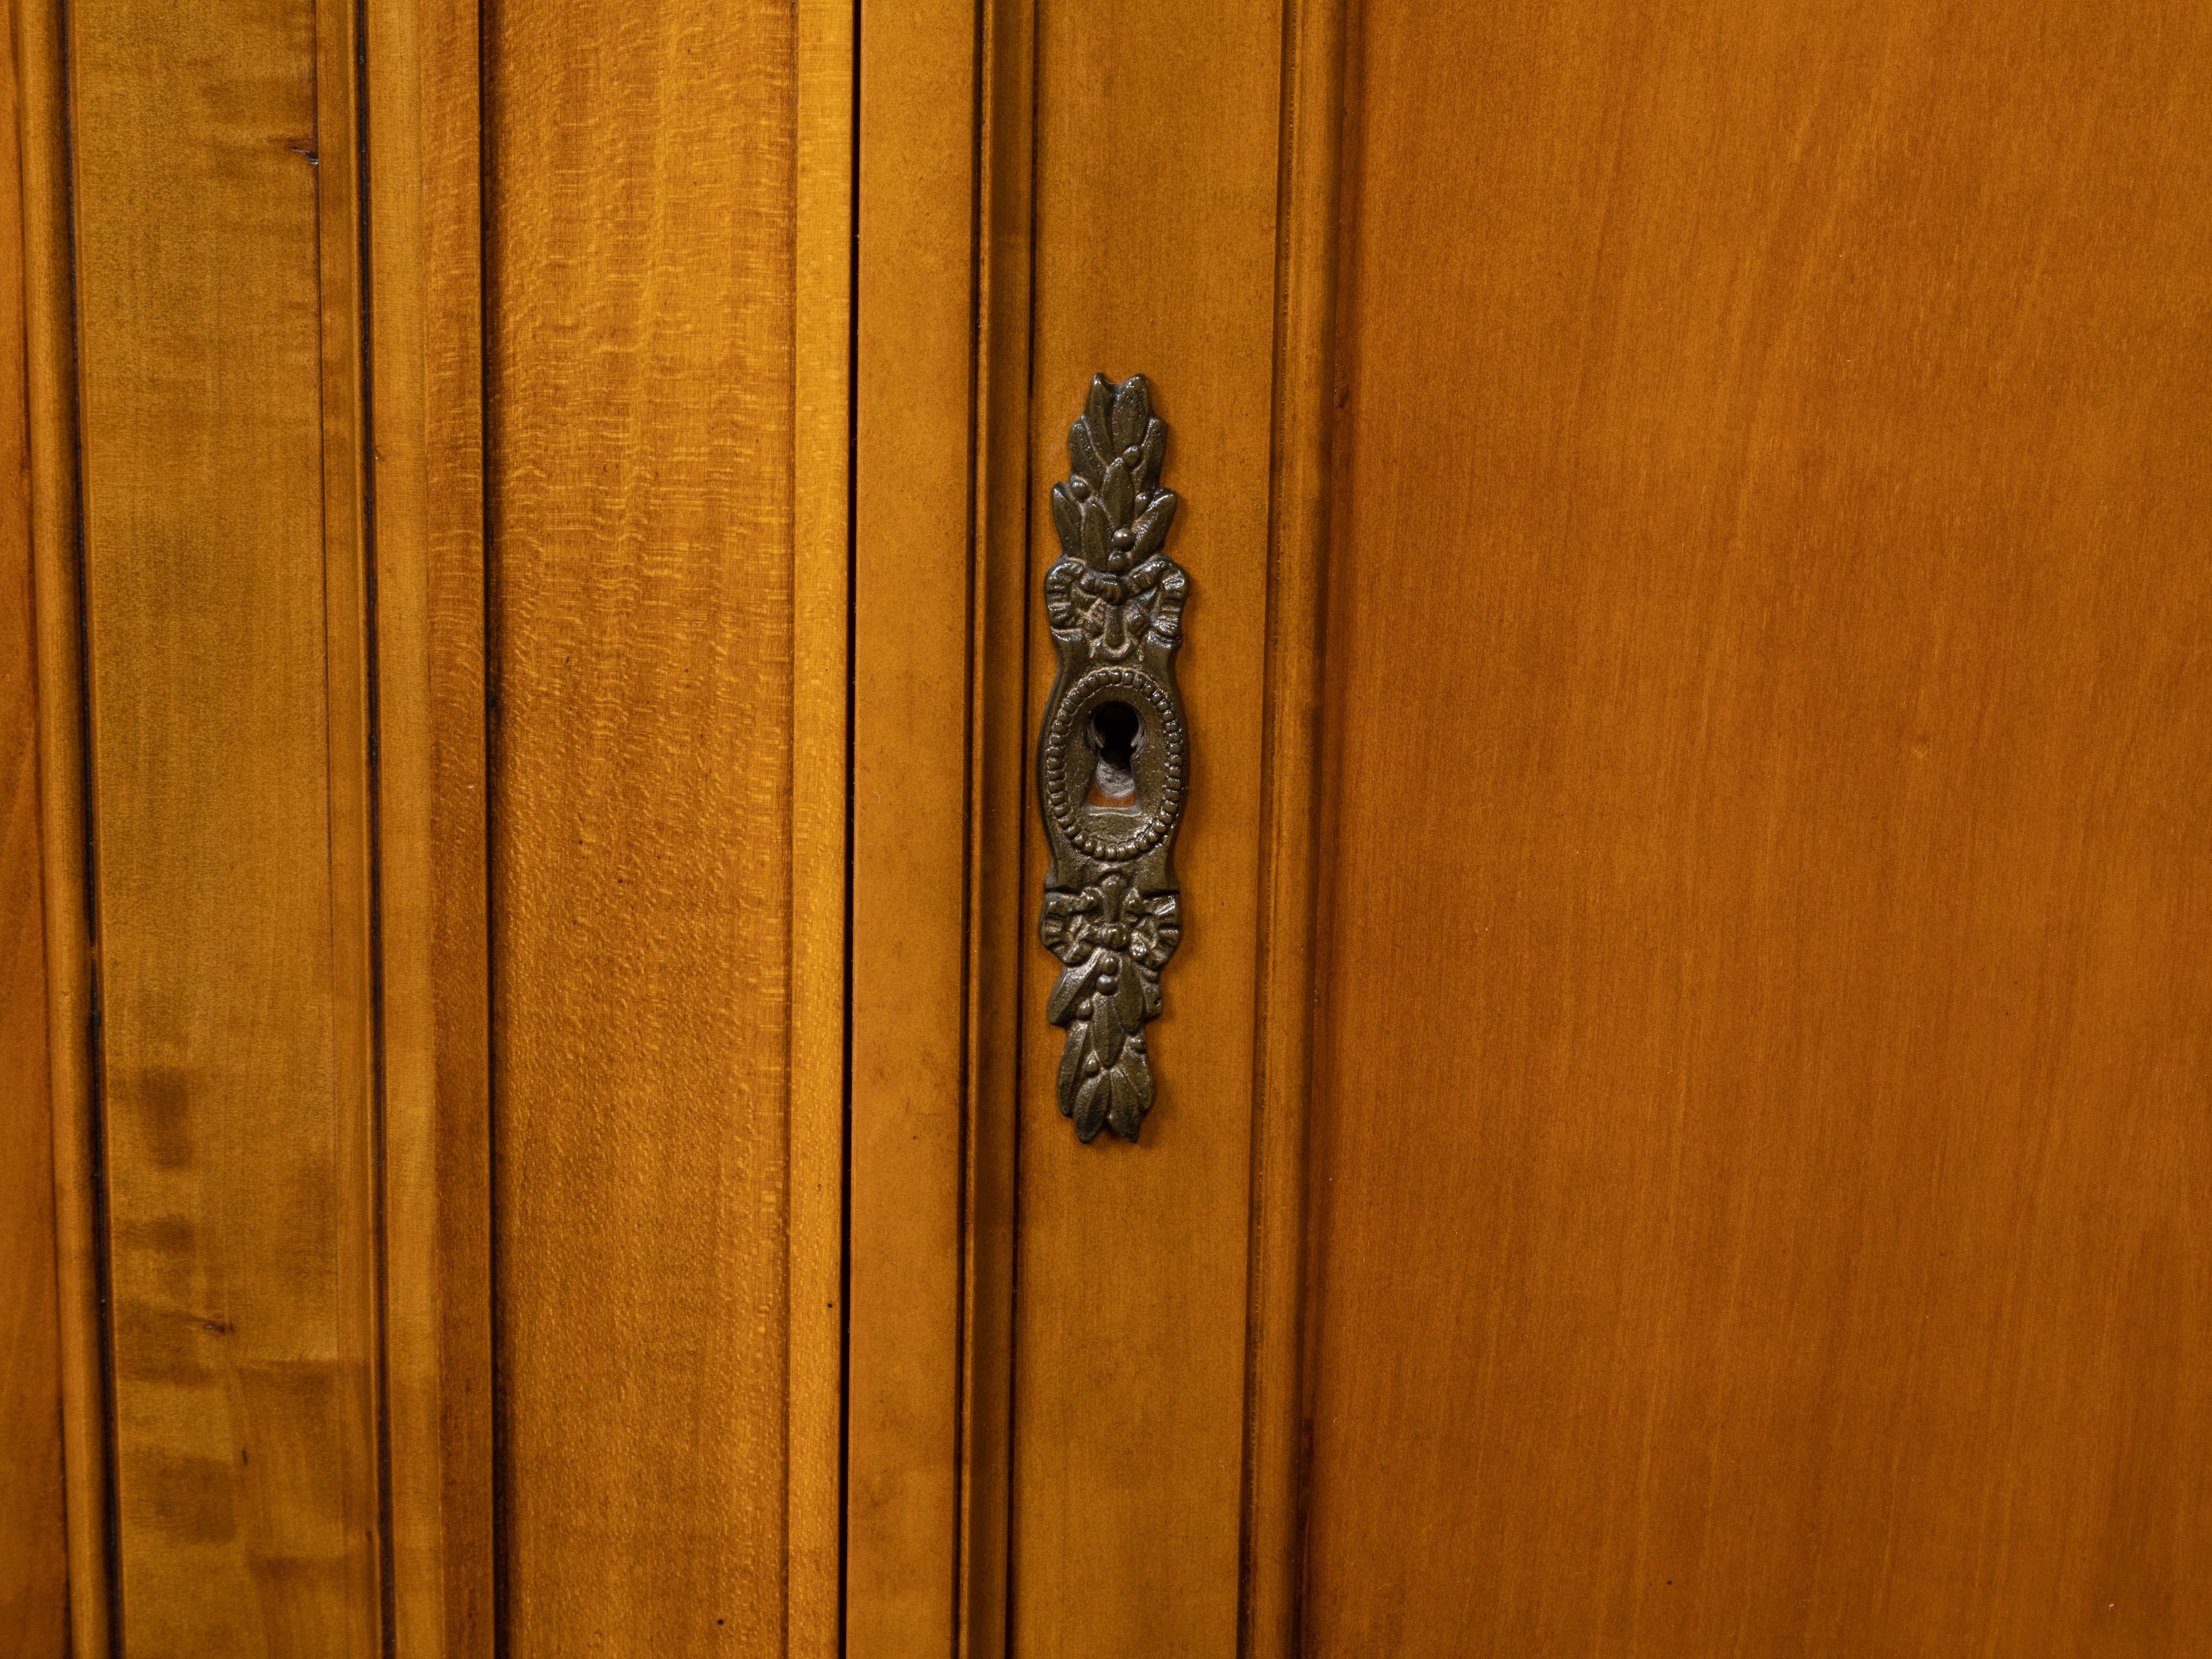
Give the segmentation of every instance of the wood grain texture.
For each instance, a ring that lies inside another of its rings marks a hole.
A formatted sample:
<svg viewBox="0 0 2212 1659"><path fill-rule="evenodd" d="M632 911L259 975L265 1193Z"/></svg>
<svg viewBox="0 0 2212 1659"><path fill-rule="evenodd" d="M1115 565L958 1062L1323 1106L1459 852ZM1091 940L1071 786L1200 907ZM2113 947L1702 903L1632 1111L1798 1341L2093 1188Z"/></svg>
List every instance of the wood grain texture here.
<svg viewBox="0 0 2212 1659"><path fill-rule="evenodd" d="M1307 1270L1307 1133L1312 1073L1322 659L1322 598L1332 502L1346 7L1343 0L1290 0L1284 9L1270 543L1268 560L1255 1074L1243 1540L1238 1652L1261 1659L1289 1659L1298 1651L1305 1458L1304 1376Z"/></svg>
<svg viewBox="0 0 2212 1659"><path fill-rule="evenodd" d="M2212 1628L2212 1237L2201 1201L2212 1166L2203 945L2212 933L2212 580L2203 461L2212 445L2212 27L2201 7L1720 4L1671 18L1603 2L1463 9L1366 0L1327 654L1332 817L1314 1168L1321 1248L1307 1644L1312 1654L2193 1654Z"/></svg>
<svg viewBox="0 0 2212 1659"><path fill-rule="evenodd" d="M799 1659L836 1659L843 1637L846 1179L849 659L852 579L850 482L854 281L855 9L840 0L799 0L796 20L793 358L791 1076L787 1177L786 1589L784 1652Z"/></svg>
<svg viewBox="0 0 2212 1659"><path fill-rule="evenodd" d="M342 1111L329 1143L329 1203L337 1276L337 1340L348 1375L346 1437L334 1461L343 1481L348 1559L343 1589L349 1643L373 1642L382 1651L391 1564L388 1491L389 1443L381 1297L386 1269L380 1230L384 1194L375 834L374 698L369 683L374 645L370 542L367 272L363 268L363 125L357 62L362 34L354 0L316 0L313 14L314 166L321 446L326 848L330 887L330 1060Z"/></svg>
<svg viewBox="0 0 2212 1659"><path fill-rule="evenodd" d="M87 3L70 9L92 813L95 836L122 1612L131 1652L368 1656L379 1644L370 1203L361 546L349 511L324 514L326 463L341 481L358 453L349 340L327 337L349 313L350 276L318 267L351 245L321 222L354 211L347 168L319 166L318 11L297 0L240 0L188 15Z"/></svg>
<svg viewBox="0 0 2212 1659"><path fill-rule="evenodd" d="M854 1123L848 1625L853 1654L1005 1651L1013 1249L1013 1159L1020 975L1029 926L1023 884L1028 441L1031 6L956 2L871 15L862 34L854 726Z"/></svg>
<svg viewBox="0 0 2212 1659"><path fill-rule="evenodd" d="M38 757L38 721L22 201L15 30L0 38L0 1351L9 1357L0 1370L0 1628L21 1659L58 1659L68 1651L68 1595L52 1112L48 1073L47 994Z"/></svg>
<svg viewBox="0 0 2212 1659"><path fill-rule="evenodd" d="M489 760L495 1231L503 1642L514 1655L758 1653L822 1638L822 1505L791 1513L826 1477L789 1463L802 1415L811 1456L835 1451L817 1398L787 1406L794 1374L820 1381L827 1304L797 1347L792 1287L820 1288L837 1270L823 1229L822 1066L838 1034L794 1029L802 1006L822 1013L822 930L842 920L821 898L825 782L839 760L811 710L804 820L794 756L795 684L817 693L822 665L794 661L801 592L815 642L836 604L834 503L814 498L805 553L795 550L799 455L816 490L836 474L822 456L827 318L811 302L805 424L797 381L800 47L813 112L834 32L784 5L684 0L626 12L577 1L487 12L487 444L494 729ZM791 1145L795 1066L810 1065L805 1164ZM809 1231L795 1233L793 1182L803 1169ZM812 938L794 938L793 903L804 894Z"/></svg>
<svg viewBox="0 0 2212 1659"><path fill-rule="evenodd" d="M75 325L63 31L58 4L18 0L9 9L18 95L27 483L35 636L37 791L42 880L47 1092L52 1145L54 1247L65 1509L70 1650L76 1659L109 1659L112 1580L106 1548L112 1519L107 1410L103 1369L102 1253L97 1217L99 1188L85 770Z"/></svg>
<svg viewBox="0 0 2212 1659"><path fill-rule="evenodd" d="M1022 988L1036 917L1024 859L1030 819L1026 643L1033 623L1028 567L1031 477L1030 465L1036 6L1033 0L988 0L981 9L976 269L975 485L969 693L968 1081L964 1188L959 1647L961 1659L1001 1659L1008 1650L1018 1131L1025 1012Z"/></svg>
<svg viewBox="0 0 2212 1659"><path fill-rule="evenodd" d="M368 1126L359 541L342 506L325 537L325 462L343 476L358 446L344 397L326 398L325 352L343 365L352 342L327 340L325 324L349 316L351 285L319 283L319 192L351 209L343 167L318 167L317 14L301 5L236 5L210 17L158 22L97 4L72 12L92 786L96 840L123 1606L136 1650L367 1654L378 1638L367 1160ZM169 165L152 174L135 164L140 142L156 143Z"/></svg>
<svg viewBox="0 0 2212 1659"><path fill-rule="evenodd" d="M1237 1649L1243 1494L1248 1261L1270 501L1282 21L1277 7L1202 8L1120 0L1039 11L1030 497L1066 473L1066 432L1093 372L1147 374L1170 434L1163 479L1182 500L1170 550L1189 574L1191 600L1178 672L1190 722L1192 791L1176 849L1187 928L1147 1039L1160 1092L1139 1145L1077 1142L1054 1097L1060 1035L1042 1018L1054 963L1034 943L1025 958L1012 1498L1012 1650L1059 1659L1149 1653L1230 1654ZM1030 732L1048 690L1051 654L1033 608ZM1031 570L1051 558L1048 517L1032 514ZM1031 872L1042 869L1042 832L1027 805Z"/></svg>
<svg viewBox="0 0 2212 1659"><path fill-rule="evenodd" d="M968 1103L969 843L975 269L976 9L970 0L870 11L860 43L860 226L855 373L850 1388L848 1404L848 1650L857 1659L949 1652L956 1639L961 1504L963 1182Z"/></svg>
<svg viewBox="0 0 2212 1659"><path fill-rule="evenodd" d="M1029 906L1023 884L1028 533L1032 6L961 3L872 15L863 37L856 643L854 682L854 1218L848 1620L852 1652L1005 1653L1013 1315L1013 1133Z"/></svg>
<svg viewBox="0 0 2212 1659"><path fill-rule="evenodd" d="M477 9L471 0L377 0L365 15L375 437L380 881L384 1102L383 1167L393 1640L401 1659L489 1659L493 1643L489 988L486 907Z"/></svg>

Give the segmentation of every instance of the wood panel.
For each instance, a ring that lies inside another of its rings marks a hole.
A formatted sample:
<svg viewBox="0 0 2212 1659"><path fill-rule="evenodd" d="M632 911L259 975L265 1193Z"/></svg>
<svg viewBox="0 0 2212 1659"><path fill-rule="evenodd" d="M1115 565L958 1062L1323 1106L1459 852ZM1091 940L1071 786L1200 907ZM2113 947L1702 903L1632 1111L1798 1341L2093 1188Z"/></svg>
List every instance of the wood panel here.
<svg viewBox="0 0 2212 1659"><path fill-rule="evenodd" d="M801 0L796 14L793 374L791 1066L787 1191L785 1654L798 1659L836 1659L844 1638L846 1298L850 665L852 582L851 501L857 8L828 0Z"/></svg>
<svg viewBox="0 0 2212 1659"><path fill-rule="evenodd" d="M370 162L368 239L373 316L383 1167L392 1642L402 1659L489 1659L494 1637L487 894L484 771L485 734L477 7L473 0L381 0L366 9L363 40Z"/></svg>
<svg viewBox="0 0 2212 1659"><path fill-rule="evenodd" d="M1331 769L1314 1179L1321 1268L1306 1640L1313 1654L2185 1653L2212 1627L2212 1240L2200 1200L2212 1163L2203 950L2212 925L2212 578L2203 459L2212 446L2212 25L2185 5L1723 4L1669 18L1606 2L1459 9L1373 0L1364 8L1327 659Z"/></svg>
<svg viewBox="0 0 2212 1659"><path fill-rule="evenodd" d="M1176 853L1187 927L1148 1042L1160 1093L1140 1144L1078 1143L1054 1100L1060 1034L1042 1021L1054 963L1032 945L1024 963L1012 1492L1012 1646L1029 1655L1231 1654L1237 1645L1244 1510L1248 1273L1273 429L1282 16L1275 6L1200 9L1124 0L1039 10L1030 496L1066 475L1066 433L1094 372L1148 374L1170 435L1163 478L1182 498L1171 550L1188 572L1192 596L1178 673L1188 711L1193 785ZM1030 732L1050 681L1041 617L1032 612ZM1048 515L1031 514L1031 572L1052 557ZM1031 821L1027 902L1034 907L1042 835Z"/></svg>
<svg viewBox="0 0 2212 1659"><path fill-rule="evenodd" d="M823 964L842 952L835 860L842 819L842 660L796 658L842 635L842 473L823 443L842 416L843 302L795 294L804 202L811 273L839 243L843 116L823 94L845 48L833 21L764 0L732 8L680 0L630 15L577 2L486 13L486 293L494 1178L502 1640L515 1655L768 1651L832 1641L834 1431L823 1431L837 1323L836 1234L824 1223L840 1150L833 1091L842 1033Z"/></svg>
<svg viewBox="0 0 2212 1659"><path fill-rule="evenodd" d="M0 44L0 1352L8 1355L0 1392L0 1624L23 1659L58 1659L68 1650L68 1598L52 1110L48 1075L47 994L40 823L24 247L15 33L10 26Z"/></svg>
<svg viewBox="0 0 2212 1659"><path fill-rule="evenodd" d="M870 10L860 41L860 201L855 332L851 1227L848 1648L856 1659L949 1652L956 1638L961 1500L963 1180L968 1103L971 618L978 7L970 0Z"/></svg>
<svg viewBox="0 0 2212 1659"><path fill-rule="evenodd" d="M976 223L975 511L970 618L968 957L963 1332L959 1627L962 1659L1000 1659L1010 1650L1013 1360L1018 1132L1026 1009L1022 991L1036 918L1024 857L1029 829L1027 653L1035 594L1027 580L1031 475L1030 468L1036 8L1031 0L990 0L980 15Z"/></svg>
<svg viewBox="0 0 2212 1659"><path fill-rule="evenodd" d="M1029 290L1034 4L961 3L868 18L860 69L860 234L854 727L854 1187L848 1624L851 1652L1006 1652L1013 1334L1015 1084L1022 1054L1020 979L1031 926L1021 862L1026 833L1024 635L1029 629Z"/></svg>
<svg viewBox="0 0 2212 1659"><path fill-rule="evenodd" d="M9 8L19 112L27 505L35 633L38 787L46 1006L47 1089L53 1156L53 1209L70 1650L76 1659L108 1659L112 1580L106 1550L113 1517L103 1352L104 1267L97 1219L98 1172L86 792L74 302L63 27L58 6L20 0Z"/></svg>
<svg viewBox="0 0 2212 1659"><path fill-rule="evenodd" d="M853 1270L847 1596L851 1652L1000 1654L1006 1649L1016 1080L1021 1051L1019 981L1030 928L1022 879L1025 665L1033 6L957 3L871 15L862 34L855 555Z"/></svg>
<svg viewBox="0 0 2212 1659"><path fill-rule="evenodd" d="M1312 1079L1322 660L1322 599L1333 495L1340 175L1346 8L1342 0L1288 0L1285 7L1273 373L1274 380L1260 841L1260 927L1256 943L1254 1121L1247 1335L1244 1498L1237 1653L1263 1659L1289 1659L1298 1651L1304 1534L1305 1314L1308 1247L1307 1136Z"/></svg>
<svg viewBox="0 0 2212 1659"><path fill-rule="evenodd" d="M121 1614L133 1653L371 1654L380 1640L374 1399L363 568L349 483L360 463L350 129L342 87L317 91L319 55L349 60L349 18L296 0L232 0L179 13L82 3L70 12L92 819L94 832Z"/></svg>

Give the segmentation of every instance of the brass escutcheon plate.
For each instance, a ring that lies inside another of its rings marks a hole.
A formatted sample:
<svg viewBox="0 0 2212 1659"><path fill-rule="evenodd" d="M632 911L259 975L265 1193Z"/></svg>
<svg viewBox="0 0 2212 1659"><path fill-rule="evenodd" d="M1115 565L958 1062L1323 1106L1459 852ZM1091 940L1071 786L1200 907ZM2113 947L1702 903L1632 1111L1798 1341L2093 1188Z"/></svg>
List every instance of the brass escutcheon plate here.
<svg viewBox="0 0 2212 1659"><path fill-rule="evenodd" d="M1161 973L1181 939L1180 893L1170 856L1188 795L1189 736L1175 671L1188 579L1164 549L1178 498L1159 482L1167 434L1141 374L1116 384L1097 374L1069 435L1071 476L1050 492L1062 552L1045 574L1042 599L1059 663L1040 732L1037 780L1050 856L1040 921L1043 941L1064 965L1048 1000L1048 1018L1067 1030L1059 1073L1058 1104L1086 1144L1103 1128L1134 1142L1157 1096L1144 1028L1162 1012Z"/></svg>

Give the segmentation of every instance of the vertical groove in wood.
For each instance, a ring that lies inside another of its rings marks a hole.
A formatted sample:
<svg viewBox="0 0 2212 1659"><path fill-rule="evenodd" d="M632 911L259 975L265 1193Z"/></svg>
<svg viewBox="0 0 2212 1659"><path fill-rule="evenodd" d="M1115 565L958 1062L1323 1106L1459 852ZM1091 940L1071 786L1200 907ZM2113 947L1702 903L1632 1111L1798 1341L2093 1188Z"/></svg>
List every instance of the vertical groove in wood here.
<svg viewBox="0 0 2212 1659"><path fill-rule="evenodd" d="M40 805L30 421L27 383L25 228L19 60L12 15L0 42L0 1626L22 1659L59 1659L68 1648L68 1593L61 1395L61 1335L57 1295L54 1166Z"/></svg>
<svg viewBox="0 0 2212 1659"><path fill-rule="evenodd" d="M376 529L380 903L383 1013L385 1303L394 1643L400 1659L488 1659L493 1643L488 1066L485 897L477 9L472 0L374 0L365 15Z"/></svg>
<svg viewBox="0 0 2212 1659"><path fill-rule="evenodd" d="M40 820L50 1101L53 1129L54 1206L70 1644L75 1659L107 1659L111 1644L109 1428L104 1375L90 908L83 742L85 712L80 599L75 334L63 45L58 0L15 0L11 18L19 82L29 505L36 650Z"/></svg>
<svg viewBox="0 0 2212 1659"><path fill-rule="evenodd" d="M137 1648L247 1655L371 1655L379 1645L369 1042L364 574L351 485L360 452L351 135L351 13L334 0L239 0L191 18L100 0L71 8L70 50L82 455L91 818L96 825L103 1123L113 1363L120 1601Z"/></svg>
<svg viewBox="0 0 2212 1659"><path fill-rule="evenodd" d="M1306 1123L1312 1082L1322 584L1329 520L1346 0L1287 0L1285 16L1270 549L1264 747L1247 1374L1245 1536L1241 1571L1239 1651L1257 1659L1292 1659L1297 1651L1303 1463L1302 1335L1305 1292Z"/></svg>
<svg viewBox="0 0 2212 1659"><path fill-rule="evenodd" d="M349 1550L344 1591L349 1613L382 1652L390 1555L382 1311L381 1144L379 1101L373 708L369 681L374 646L368 496L369 488L362 179L356 0L315 0L313 77L317 292L319 311L325 714L332 1016L329 1033L337 1097L357 1106L343 1117L333 1141L339 1352L354 1381L343 1395L349 1417L341 1433L344 1523L348 1538L371 1540L371 1547Z"/></svg>
<svg viewBox="0 0 2212 1659"><path fill-rule="evenodd" d="M846 921L852 342L854 12L852 0L799 0L798 21L794 344L791 1049L786 1181L787 1307L786 1382L787 1450L785 1653L792 1659L831 1659L840 1650L846 1060Z"/></svg>
<svg viewBox="0 0 2212 1659"><path fill-rule="evenodd" d="M1030 366L1035 0L982 0L981 52L975 465L969 732L968 1009L959 1607L957 1650L963 1659L1001 1659L1006 1650L1012 1419L1016 1118L1022 1045L1020 981L1028 924L1023 860L1026 821L1024 644L1030 625L1028 583Z"/></svg>

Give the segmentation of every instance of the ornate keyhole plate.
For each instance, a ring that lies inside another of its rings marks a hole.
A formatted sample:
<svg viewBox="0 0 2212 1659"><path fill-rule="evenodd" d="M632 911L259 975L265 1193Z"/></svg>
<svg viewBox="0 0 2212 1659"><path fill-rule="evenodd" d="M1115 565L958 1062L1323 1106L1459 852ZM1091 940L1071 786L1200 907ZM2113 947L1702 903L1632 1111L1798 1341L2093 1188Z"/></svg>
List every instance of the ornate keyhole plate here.
<svg viewBox="0 0 2212 1659"><path fill-rule="evenodd" d="M1178 499L1158 482L1167 435L1141 374L1117 384L1094 375L1085 410L1070 429L1071 477L1050 492L1062 553L1046 573L1042 595L1059 664L1039 738L1038 780L1050 858L1040 926L1044 943L1064 964L1048 1000L1048 1018L1067 1030L1057 1083L1060 1109L1087 1144L1104 1127L1133 1142L1157 1094L1144 1029L1162 1010L1160 974L1181 939L1180 896L1170 854L1188 789L1188 736L1174 669L1188 578L1164 549ZM1118 703L1135 720L1126 754L1101 754L1099 712ZM1133 780L1133 799L1118 793Z"/></svg>

